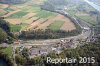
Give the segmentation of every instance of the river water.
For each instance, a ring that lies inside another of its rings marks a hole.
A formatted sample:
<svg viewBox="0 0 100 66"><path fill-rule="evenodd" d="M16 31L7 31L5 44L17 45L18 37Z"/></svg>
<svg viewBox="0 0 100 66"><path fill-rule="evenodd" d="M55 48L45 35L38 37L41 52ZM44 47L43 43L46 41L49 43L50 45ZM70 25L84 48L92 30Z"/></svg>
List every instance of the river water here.
<svg viewBox="0 0 100 66"><path fill-rule="evenodd" d="M83 0L86 2L98 11L100 12L100 6L95 4L94 3L87 0Z"/></svg>
<svg viewBox="0 0 100 66"><path fill-rule="evenodd" d="M9 66L5 60L4 59L0 59L0 66Z"/></svg>

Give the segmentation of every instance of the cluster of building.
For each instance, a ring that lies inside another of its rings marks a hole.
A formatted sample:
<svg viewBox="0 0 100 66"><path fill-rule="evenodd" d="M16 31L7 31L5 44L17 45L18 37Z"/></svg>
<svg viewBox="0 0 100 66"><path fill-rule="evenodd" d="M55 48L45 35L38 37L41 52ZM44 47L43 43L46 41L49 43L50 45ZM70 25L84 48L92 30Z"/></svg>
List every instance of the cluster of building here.
<svg viewBox="0 0 100 66"><path fill-rule="evenodd" d="M64 40L60 40L59 42L51 43L53 44L48 44L44 46L25 46L23 47L28 49L28 51L29 57L32 58L43 55L43 56L53 52L54 53L58 54L62 52L64 50L62 49L70 48L74 48L75 47L75 43L73 39L68 40L68 39ZM21 50L22 52L22 47Z"/></svg>

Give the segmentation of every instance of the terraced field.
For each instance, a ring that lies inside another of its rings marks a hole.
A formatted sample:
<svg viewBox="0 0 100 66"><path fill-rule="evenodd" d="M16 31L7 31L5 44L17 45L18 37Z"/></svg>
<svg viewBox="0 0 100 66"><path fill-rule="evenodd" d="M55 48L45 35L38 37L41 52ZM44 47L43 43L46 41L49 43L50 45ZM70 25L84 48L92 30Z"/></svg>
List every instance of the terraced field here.
<svg viewBox="0 0 100 66"><path fill-rule="evenodd" d="M5 17L5 20L11 24L11 31L13 32L17 32L21 30L31 30L35 29L33 30L40 29L44 29L59 30L64 30L68 31L69 30L73 30L75 29L75 25L65 17L59 14L52 12L44 10L43 10L38 6L40 5L36 5L25 3L27 4L22 4L10 5L8 8L8 5L0 4L0 5L4 6L1 8L0 6L0 11L2 11L2 13L0 13L0 16ZM41 1L42 2L37 2L37 4L39 4L43 2ZM72 26L74 27L69 27ZM68 26L67 24L68 22Z"/></svg>

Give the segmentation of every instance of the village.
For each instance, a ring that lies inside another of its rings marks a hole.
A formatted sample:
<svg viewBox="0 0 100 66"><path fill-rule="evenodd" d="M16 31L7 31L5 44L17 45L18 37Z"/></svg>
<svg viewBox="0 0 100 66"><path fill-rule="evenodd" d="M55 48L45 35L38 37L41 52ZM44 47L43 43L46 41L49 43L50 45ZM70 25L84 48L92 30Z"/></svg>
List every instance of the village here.
<svg viewBox="0 0 100 66"><path fill-rule="evenodd" d="M55 40L52 42L48 40L42 41L37 41L39 42L35 41L34 42L30 40L31 41L18 41L14 42L14 44L13 49L14 47L13 52L14 53L16 54L12 54L16 56L18 54L22 54L24 49L27 49L28 50L27 53L31 59L32 58L39 56L43 56L42 55L44 56L49 54L50 53L54 53L59 54L65 49L72 48L76 48L79 43L78 39L76 42L74 39L64 39L62 40L58 39L60 40Z"/></svg>

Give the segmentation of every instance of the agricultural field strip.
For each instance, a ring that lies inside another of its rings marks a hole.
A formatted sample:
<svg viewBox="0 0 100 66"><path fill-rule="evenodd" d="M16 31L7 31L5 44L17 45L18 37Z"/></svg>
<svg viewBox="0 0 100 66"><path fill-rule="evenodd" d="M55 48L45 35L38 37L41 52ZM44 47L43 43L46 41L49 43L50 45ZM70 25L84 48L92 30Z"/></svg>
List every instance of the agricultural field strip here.
<svg viewBox="0 0 100 66"><path fill-rule="evenodd" d="M26 15L21 18L6 18L5 20L12 24L20 24L21 22L24 23L22 22L27 23L31 23L33 18L32 19L28 19L35 15L35 13L30 13ZM35 19L36 19L36 18L35 17Z"/></svg>
<svg viewBox="0 0 100 66"><path fill-rule="evenodd" d="M51 16L53 17L49 17L47 21L36 28L37 29L47 29L47 28L50 24L54 22L57 16Z"/></svg>
<svg viewBox="0 0 100 66"><path fill-rule="evenodd" d="M38 27L35 29L47 29L49 25L53 23L58 20L60 20L61 22L61 20L66 22L65 25L63 25L61 29L66 30L71 30L75 29L75 25L70 21L69 20L68 18L64 17L65 16L58 14L60 15L58 15L54 17L50 17L48 20L47 22L46 20L46 22L42 24ZM68 22L68 26L67 24Z"/></svg>
<svg viewBox="0 0 100 66"><path fill-rule="evenodd" d="M65 22L61 28L60 27L61 30L70 31L76 29L75 24L74 26L73 22L69 21L71 20L65 17L63 20Z"/></svg>
<svg viewBox="0 0 100 66"><path fill-rule="evenodd" d="M19 9L27 7L27 5L22 4L20 5L15 5L13 6Z"/></svg>
<svg viewBox="0 0 100 66"><path fill-rule="evenodd" d="M6 4L0 4L0 10L2 8L3 9L8 7L8 5Z"/></svg>
<svg viewBox="0 0 100 66"><path fill-rule="evenodd" d="M29 13L24 11L18 11L20 12L16 12L16 13L9 16L8 18L21 18Z"/></svg>
<svg viewBox="0 0 100 66"><path fill-rule="evenodd" d="M31 18L26 20L22 23L30 24L35 20L39 18L37 17L33 17Z"/></svg>
<svg viewBox="0 0 100 66"><path fill-rule="evenodd" d="M12 32L16 32L20 31L21 27L21 25L15 25L11 24L10 27Z"/></svg>
<svg viewBox="0 0 100 66"><path fill-rule="evenodd" d="M6 10L0 9L0 16L2 16L6 13L8 12L4 11Z"/></svg>
<svg viewBox="0 0 100 66"><path fill-rule="evenodd" d="M28 26L27 30L30 29L34 29L39 26L42 24L40 23L42 23L47 19L42 19L42 18L38 20L29 25L29 28Z"/></svg>
<svg viewBox="0 0 100 66"><path fill-rule="evenodd" d="M32 23L32 22L38 19L38 17L33 17L27 20L23 21L23 23L28 24L20 29L22 30L26 30L29 26L30 28L30 26Z"/></svg>
<svg viewBox="0 0 100 66"><path fill-rule="evenodd" d="M22 10L15 10L17 11L13 11L3 16L4 17L8 17Z"/></svg>
<svg viewBox="0 0 100 66"><path fill-rule="evenodd" d="M54 30L57 31L55 30L60 30L61 26L66 22L59 20L55 21L53 22L55 23L50 24L48 27L48 29Z"/></svg>
<svg viewBox="0 0 100 66"><path fill-rule="evenodd" d="M10 6L10 9L12 9L16 11L17 9L18 11L18 8L14 6Z"/></svg>
<svg viewBox="0 0 100 66"><path fill-rule="evenodd" d="M21 18L23 19L21 20L26 20L34 16L35 15L37 14L35 13L29 13Z"/></svg>
<svg viewBox="0 0 100 66"><path fill-rule="evenodd" d="M21 23L21 19L19 18L20 19L16 18L6 18L8 19L4 19L11 24L20 24Z"/></svg>
<svg viewBox="0 0 100 66"><path fill-rule="evenodd" d="M0 9L0 13L5 13L7 12L3 9Z"/></svg>

